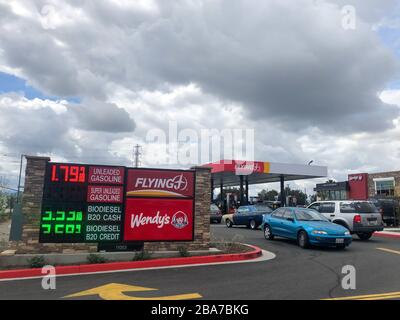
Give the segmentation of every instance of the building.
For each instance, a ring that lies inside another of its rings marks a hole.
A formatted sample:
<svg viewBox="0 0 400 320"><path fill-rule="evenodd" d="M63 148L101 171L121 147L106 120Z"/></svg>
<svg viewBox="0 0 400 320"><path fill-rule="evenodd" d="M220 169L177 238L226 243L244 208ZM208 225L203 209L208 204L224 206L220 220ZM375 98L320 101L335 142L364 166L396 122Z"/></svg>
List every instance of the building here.
<svg viewBox="0 0 400 320"><path fill-rule="evenodd" d="M348 181L338 182L329 182L315 185L317 186L313 190L317 192L317 200L366 200L370 198L400 198L400 171L391 171L393 172L370 173L348 174Z"/></svg>
<svg viewBox="0 0 400 320"><path fill-rule="evenodd" d="M349 185L347 181L343 181L345 182L329 182L315 185L317 187L313 190L316 191L318 200L345 200L349 198Z"/></svg>

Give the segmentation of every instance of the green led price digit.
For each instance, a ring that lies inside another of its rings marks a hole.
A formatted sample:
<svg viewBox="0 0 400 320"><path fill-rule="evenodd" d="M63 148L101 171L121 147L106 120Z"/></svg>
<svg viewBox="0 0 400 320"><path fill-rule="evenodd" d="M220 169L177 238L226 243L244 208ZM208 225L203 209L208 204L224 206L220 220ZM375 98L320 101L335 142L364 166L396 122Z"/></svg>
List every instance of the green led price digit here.
<svg viewBox="0 0 400 320"><path fill-rule="evenodd" d="M75 232L76 234L80 234L81 232L81 225L75 225Z"/></svg>
<svg viewBox="0 0 400 320"><path fill-rule="evenodd" d="M50 234L51 232L51 225L49 224L42 224L43 235L44 234Z"/></svg>
<svg viewBox="0 0 400 320"><path fill-rule="evenodd" d="M46 211L42 217L42 220L45 221L51 221L52 219L52 211Z"/></svg>
<svg viewBox="0 0 400 320"><path fill-rule="evenodd" d="M75 221L76 219L76 212L74 211L69 211L68 214L69 215L66 220L69 221Z"/></svg>
<svg viewBox="0 0 400 320"><path fill-rule="evenodd" d="M82 221L83 219L83 215L82 211L77 211L76 213L76 217L75 221Z"/></svg>
<svg viewBox="0 0 400 320"><path fill-rule="evenodd" d="M68 234L74 234L75 229L75 225L71 224L67 224L65 228L65 233Z"/></svg>
<svg viewBox="0 0 400 320"><path fill-rule="evenodd" d="M65 219L65 211L57 211L56 216L56 221L64 221Z"/></svg>
<svg viewBox="0 0 400 320"><path fill-rule="evenodd" d="M58 234L62 234L64 233L64 229L65 225L60 224L56 224L55 227L55 233Z"/></svg>

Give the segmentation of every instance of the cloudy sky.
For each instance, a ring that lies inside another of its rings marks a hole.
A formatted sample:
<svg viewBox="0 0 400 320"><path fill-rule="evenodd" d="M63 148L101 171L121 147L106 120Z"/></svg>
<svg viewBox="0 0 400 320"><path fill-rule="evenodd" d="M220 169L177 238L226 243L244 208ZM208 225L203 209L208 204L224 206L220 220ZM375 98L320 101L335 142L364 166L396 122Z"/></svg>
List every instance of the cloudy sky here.
<svg viewBox="0 0 400 320"><path fill-rule="evenodd" d="M132 165L132 147L137 143L143 146L143 165L154 166L155 158L165 159L157 144L148 142L149 131L162 130L168 133L169 123L177 123L178 130L193 129L199 133L205 129L253 129L255 136L255 160L306 164L312 158L316 164L329 166L329 178L343 180L351 172L368 172L400 169L400 4L397 0L138 0L0 0L0 144L0 174L15 184L20 154L50 155L53 160ZM311 192L316 181L308 181L297 185ZM355 21L349 19L348 7L355 10Z"/></svg>

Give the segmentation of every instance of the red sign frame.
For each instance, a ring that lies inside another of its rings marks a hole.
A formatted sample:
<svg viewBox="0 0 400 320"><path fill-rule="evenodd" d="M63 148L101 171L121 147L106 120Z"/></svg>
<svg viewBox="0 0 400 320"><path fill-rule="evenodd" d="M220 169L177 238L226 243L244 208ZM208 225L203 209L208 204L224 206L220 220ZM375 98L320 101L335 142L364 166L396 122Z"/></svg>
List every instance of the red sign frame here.
<svg viewBox="0 0 400 320"><path fill-rule="evenodd" d="M126 197L143 197L158 198L162 197L169 198L194 198L194 186L195 176L194 171L172 170L144 169L128 169L127 177L126 192Z"/></svg>
<svg viewBox="0 0 400 320"><path fill-rule="evenodd" d="M123 186L109 186L93 185L89 185L87 192L87 203L113 203L120 204L124 202L124 193ZM92 196L97 196L94 200Z"/></svg>
<svg viewBox="0 0 400 320"><path fill-rule="evenodd" d="M125 181L124 182L125 174L125 167L99 166L89 166L88 181L89 184L108 184L123 185Z"/></svg>
<svg viewBox="0 0 400 320"><path fill-rule="evenodd" d="M194 237L194 225L195 211L193 199L173 199L141 198L127 198L125 205L124 234L124 241L143 241L147 242L162 241L193 241Z"/></svg>

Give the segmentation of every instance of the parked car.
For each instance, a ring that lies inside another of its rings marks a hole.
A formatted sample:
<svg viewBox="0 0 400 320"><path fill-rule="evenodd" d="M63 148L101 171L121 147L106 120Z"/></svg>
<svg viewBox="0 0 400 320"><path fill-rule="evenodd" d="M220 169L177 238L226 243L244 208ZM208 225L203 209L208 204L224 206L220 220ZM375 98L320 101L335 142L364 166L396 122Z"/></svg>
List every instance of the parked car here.
<svg viewBox="0 0 400 320"><path fill-rule="evenodd" d="M214 204L211 204L210 207L210 222L213 223L221 223L222 217L222 213L218 206Z"/></svg>
<svg viewBox="0 0 400 320"><path fill-rule="evenodd" d="M269 206L265 205L247 205L243 206L240 206L234 214L224 215L224 220L227 227L231 227L234 225L243 225L248 227L254 230L258 228L261 224L263 215L271 213L273 210Z"/></svg>
<svg viewBox="0 0 400 320"><path fill-rule="evenodd" d="M333 222L347 228L352 234L356 234L362 240L366 240L370 239L374 232L383 230L383 223L381 214L374 204L368 201L355 201L347 200L345 201L319 201L313 203L307 207L317 211Z"/></svg>
<svg viewBox="0 0 400 320"><path fill-rule="evenodd" d="M306 248L310 245L324 246L344 248L350 244L352 240L352 236L347 228L331 222L321 214L314 210L305 208L289 207L283 207L277 209L270 214L263 216L262 229L264 232L264 237L268 240L273 240L275 236L284 237L290 239L296 240L301 248Z"/></svg>
<svg viewBox="0 0 400 320"><path fill-rule="evenodd" d="M274 210L280 207L281 207L281 202L279 201L270 201L266 200L266 201L261 202L261 205L266 205L270 207L270 208ZM258 202L257 206L259 204Z"/></svg>
<svg viewBox="0 0 400 320"><path fill-rule="evenodd" d="M399 210L399 205L398 201L394 199L389 199L375 198L368 201L370 201L375 205L381 214L382 216L383 222L388 226L398 226L399 222L399 219L397 215L397 211Z"/></svg>

